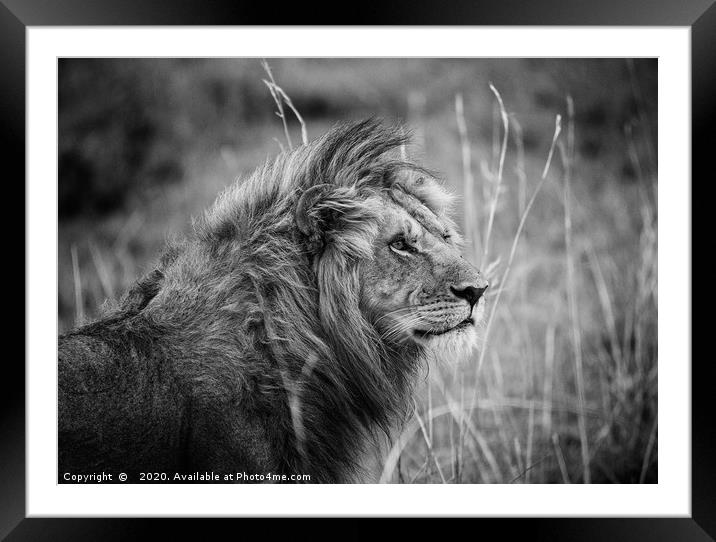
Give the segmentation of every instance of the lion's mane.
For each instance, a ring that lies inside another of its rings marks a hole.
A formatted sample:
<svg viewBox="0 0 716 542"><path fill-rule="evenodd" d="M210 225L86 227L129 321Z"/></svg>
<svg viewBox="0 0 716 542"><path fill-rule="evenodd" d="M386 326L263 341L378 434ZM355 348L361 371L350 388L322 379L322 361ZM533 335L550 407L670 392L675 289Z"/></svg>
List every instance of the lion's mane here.
<svg viewBox="0 0 716 542"><path fill-rule="evenodd" d="M70 435L88 430L87 400L79 405L77 395L95 390L79 375L90 362L96 370L97 359L90 351L103 351L113 369L107 373L105 385L121 381L133 398L129 399L155 427L176 428L180 433L171 445L183 448L177 455L183 468L268 468L280 473L310 473L313 482L351 481L360 474L360 458L377 435L388 434L406 414L413 381L424 354L417 348L385 343L373 324L373 316L361 305L360 260L371 256L370 240L376 228L376 210L366 197L399 183L406 170L419 171L420 167L391 156L406 141L404 130L372 120L338 126L319 139L266 163L245 181L230 186L204 216L195 222L192 235L169 246L158 266L131 289L117 307L103 319L68 334L60 339L60 402L60 432L61 457L71 458L77 444ZM329 189L306 210L308 227L299 228L295 216L302 194L323 184ZM437 211L444 203L441 193L414 186L411 193ZM139 397L150 397L151 406L142 406ZM161 399L168 393L184 398ZM225 446L227 457L216 450ZM163 411L170 407L180 416Z"/></svg>

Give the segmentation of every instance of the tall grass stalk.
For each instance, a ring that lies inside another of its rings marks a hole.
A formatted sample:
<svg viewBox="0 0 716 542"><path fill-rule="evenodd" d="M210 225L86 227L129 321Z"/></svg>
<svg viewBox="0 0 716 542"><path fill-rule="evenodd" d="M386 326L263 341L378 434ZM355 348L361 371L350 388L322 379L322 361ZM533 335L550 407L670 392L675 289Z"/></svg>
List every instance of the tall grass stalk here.
<svg viewBox="0 0 716 542"><path fill-rule="evenodd" d="M564 483L567 484L572 484L569 476L565 459L560 444L558 435L556 433L552 435L552 441L557 459L561 475Z"/></svg>
<svg viewBox="0 0 716 542"><path fill-rule="evenodd" d="M529 412L528 425L527 448L525 458L525 483L529 483L530 481L532 459L535 423L535 409L533 404L531 404Z"/></svg>
<svg viewBox="0 0 716 542"><path fill-rule="evenodd" d="M476 215L476 210L474 192L474 178L472 172L472 163L470 146L465 118L463 98L462 94L455 95L455 112L461 149L463 176L463 202L464 230L468 237L469 243L476 257L479 252L480 237L479 226L479 219Z"/></svg>
<svg viewBox="0 0 716 542"><path fill-rule="evenodd" d="M544 433L548 435L552 433L552 412L554 368L556 327L552 324L549 324L545 333L545 351L544 356L545 364L545 370L543 388L543 397L548 406L542 410L542 426Z"/></svg>
<svg viewBox="0 0 716 542"><path fill-rule="evenodd" d="M290 151L293 149L293 144L288 127L284 104L292 111L299 123L301 128L302 144L307 144L308 140L305 122L290 98L287 94L276 82L274 78L273 73L267 61L262 58L261 64L269 79L262 80L268 89L277 107L276 115L281 119L285 137Z"/></svg>
<svg viewBox="0 0 716 542"><path fill-rule="evenodd" d="M414 400L414 415L417 420L429 454L436 468L440 478L443 484L447 483L446 479L444 475L439 461L434 452L432 443L428 436L425 425L421 416L417 405Z"/></svg>
<svg viewBox="0 0 716 542"><path fill-rule="evenodd" d="M517 200L517 215L522 216L527 202L527 177L525 165L524 133L520 123L513 115L510 120L516 150L516 154L514 172L517 178L518 183ZM520 302L524 304L528 303L527 294L527 281L525 277L521 277L518 284L520 298Z"/></svg>
<svg viewBox="0 0 716 542"><path fill-rule="evenodd" d="M617 373L621 375L623 371L622 362L622 353L618 333L614 307L604 275L596 253L593 246L590 246L587 253L592 273L597 290L602 313L607 329L610 345L611 355L617 366Z"/></svg>
<svg viewBox="0 0 716 542"><path fill-rule="evenodd" d="M570 319L578 404L581 412L585 404L582 340L578 310L577 291L574 266L575 256L575 250L573 245L571 207L571 180L574 155L574 106L573 101L569 95L567 99L568 121L567 140L566 147L560 145L564 170L564 219L565 251L567 278L567 293ZM591 483L589 446L584 415L580 414L578 418L578 428L580 440L584 482Z"/></svg>
<svg viewBox="0 0 716 542"><path fill-rule="evenodd" d="M639 483L644 483L648 469L650 465L651 458L654 447L656 443L656 438L658 426L658 417L654 422L649 437L643 459L641 472L640 474Z"/></svg>
<svg viewBox="0 0 716 542"><path fill-rule="evenodd" d="M401 436L393 445L389 451L385 459L382 472L378 483L388 483L392 478L398 462L398 459L417 432L421 430L421 424L424 423L422 418L413 417L408 423L403 430ZM450 413L450 408L447 404L432 409L426 416L433 419L435 419Z"/></svg>
<svg viewBox="0 0 716 542"><path fill-rule="evenodd" d="M648 162L651 166L655 167L657 163L656 154L651 138L652 130L648 115L646 113L645 101L643 95L636 72L636 68L633 59L626 59L632 89L632 93L634 97L638 116L643 129L646 133L644 140L645 146L648 156Z"/></svg>
<svg viewBox="0 0 716 542"><path fill-rule="evenodd" d="M82 281L81 278L76 245L72 243L71 250L71 254L75 300L75 325L81 325L84 321L84 305Z"/></svg>
<svg viewBox="0 0 716 542"><path fill-rule="evenodd" d="M504 165L509 134L509 120L501 95L491 82L489 84L490 89L496 97L499 106L500 116L502 122L503 136L500 149L497 176L491 200L482 256L480 266L487 263L490 242L495 215L499 198L503 175Z"/></svg>
<svg viewBox="0 0 716 542"><path fill-rule="evenodd" d="M515 143L516 151L516 157L514 170L518 180L518 215L522 214L526 205L527 189L527 177L525 167L525 160L524 139L522 126L514 116L510 118L510 122L513 128L513 139Z"/></svg>
<svg viewBox="0 0 716 542"><path fill-rule="evenodd" d="M99 278L105 298L112 299L114 298L114 288L111 277L111 274L107 265L99 250L92 241L89 245L91 257L94 263L98 278Z"/></svg>

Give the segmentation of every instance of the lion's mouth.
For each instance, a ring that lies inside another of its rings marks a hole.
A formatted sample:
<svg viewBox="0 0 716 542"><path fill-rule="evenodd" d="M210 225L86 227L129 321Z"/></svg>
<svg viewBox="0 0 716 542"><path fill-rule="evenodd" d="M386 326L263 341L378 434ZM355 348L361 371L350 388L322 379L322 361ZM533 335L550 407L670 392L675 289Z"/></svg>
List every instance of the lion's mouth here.
<svg viewBox="0 0 716 542"><path fill-rule="evenodd" d="M438 336L453 332L459 331L474 325L474 321L472 317L468 317L453 327L441 330L414 330L414 334L422 338L426 338L434 336Z"/></svg>

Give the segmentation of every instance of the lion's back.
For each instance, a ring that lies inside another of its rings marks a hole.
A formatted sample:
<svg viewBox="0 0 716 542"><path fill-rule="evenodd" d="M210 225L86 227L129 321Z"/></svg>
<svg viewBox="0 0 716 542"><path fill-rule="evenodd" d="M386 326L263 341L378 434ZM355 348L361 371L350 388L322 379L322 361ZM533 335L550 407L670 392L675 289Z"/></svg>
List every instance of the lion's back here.
<svg viewBox="0 0 716 542"><path fill-rule="evenodd" d="M144 472L150 467L154 469L180 466L182 427L185 416L185 405L173 379L150 360L143 359L130 349L91 334L80 333L60 337L58 347L58 435L60 478L64 472L85 473L100 470L107 472Z"/></svg>

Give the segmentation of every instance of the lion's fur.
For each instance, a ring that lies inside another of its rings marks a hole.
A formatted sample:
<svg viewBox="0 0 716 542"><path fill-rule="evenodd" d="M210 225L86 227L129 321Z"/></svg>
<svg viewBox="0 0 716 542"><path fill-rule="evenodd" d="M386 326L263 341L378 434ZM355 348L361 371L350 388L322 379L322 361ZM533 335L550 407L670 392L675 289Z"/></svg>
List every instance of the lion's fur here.
<svg viewBox="0 0 716 542"><path fill-rule="evenodd" d="M371 256L371 239L377 229L375 199L368 197L398 184L439 214L448 202L442 189L405 181L405 171L421 171L418 166L390 157L406 139L403 131L371 120L337 127L318 140L266 163L244 182L233 184L195 225L192 236L168 247L157 268L135 284L118 306L100 320L60 337L59 351L60 423L60 472L105 468L132 473L169 469L190 472L199 469L227 472L308 473L314 482L350 481L359 477L361 456L377 434L388 433L406 414L413 380L424 356L419 346L399 347L382 340L360 300L359 261ZM296 227L295 212L299 198L310 187L328 183L330 190L308 210L312 230L303 232Z"/></svg>

